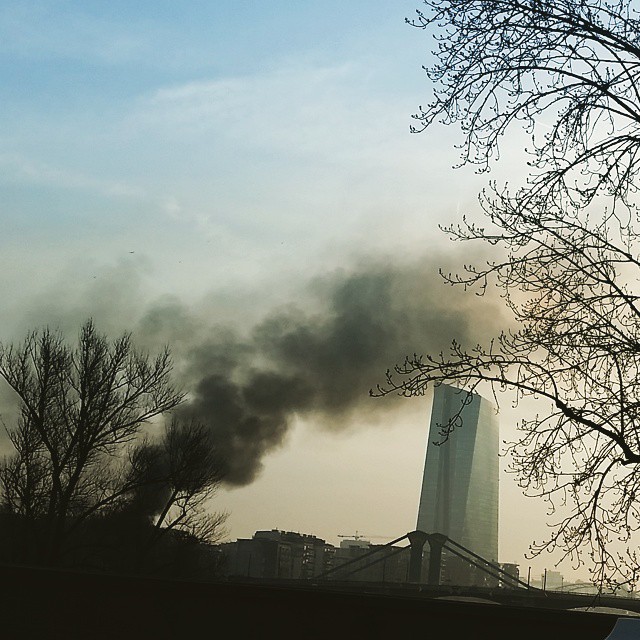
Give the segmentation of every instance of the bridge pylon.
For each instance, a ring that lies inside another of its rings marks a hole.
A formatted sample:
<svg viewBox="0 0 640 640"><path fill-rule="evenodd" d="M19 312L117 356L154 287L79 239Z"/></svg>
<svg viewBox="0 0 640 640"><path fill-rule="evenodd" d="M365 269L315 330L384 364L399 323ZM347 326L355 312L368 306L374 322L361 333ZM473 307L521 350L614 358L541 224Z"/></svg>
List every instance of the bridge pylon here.
<svg viewBox="0 0 640 640"><path fill-rule="evenodd" d="M408 582L413 583L420 583L422 570L423 551L425 543L429 537L428 533L418 530L407 533L407 536L410 546L409 569L408 574Z"/></svg>
<svg viewBox="0 0 640 640"><path fill-rule="evenodd" d="M440 585L442 558L442 553L444 546L448 539L444 534L436 533L431 534L426 534L430 548L428 575L427 581L429 585L438 586Z"/></svg>

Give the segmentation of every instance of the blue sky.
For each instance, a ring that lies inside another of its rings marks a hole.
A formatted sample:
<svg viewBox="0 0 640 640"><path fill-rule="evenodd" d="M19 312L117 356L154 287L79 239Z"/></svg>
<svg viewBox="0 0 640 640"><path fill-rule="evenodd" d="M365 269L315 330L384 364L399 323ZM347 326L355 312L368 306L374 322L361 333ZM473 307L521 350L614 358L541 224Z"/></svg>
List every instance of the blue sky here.
<svg viewBox="0 0 640 640"><path fill-rule="evenodd" d="M16 339L28 328L46 322L73 325L91 313L106 330L129 329L157 301L179 301L193 314L215 323L252 324L266 310L291 303L308 281L350 267L371 256L391 263L441 250L447 245L437 227L476 207L476 194L487 179L466 168L454 172L456 132L439 129L418 136L409 134L412 113L428 100L430 88L422 70L432 44L426 34L403 24L420 2L378 0L267 2L233 0L170 2L5 0L0 6L0 289L2 300L0 339ZM294 528L329 538L352 531L397 536L414 526L424 454L428 404L409 406L386 431L376 427L332 437L299 419L284 447L266 458L263 474L253 485L221 495L222 506L231 512L231 537L251 535L256 528ZM520 560L542 515L527 503L531 520L522 535L510 533L503 560ZM519 504L517 493L508 483L504 490L511 505ZM371 494L378 495L379 508L368 503Z"/></svg>
<svg viewBox="0 0 640 640"><path fill-rule="evenodd" d="M403 23L416 7L410 2L377 2L337 3L161 2L153 3L5 2L0 9L0 190L4 231L0 239L0 293L16 301L63 278L71 291L120 261L143 262L149 275L145 295L173 294L195 298L206 293L221 279L241 286L261 280L288 279L339 267L359 253L417 253L439 236L437 221L448 221L464 204L473 204L480 180L449 172L456 158L447 132L436 132L429 138L409 134L410 116L430 95L421 66L430 45L423 33ZM443 186L455 182L455 201Z"/></svg>
<svg viewBox="0 0 640 640"><path fill-rule="evenodd" d="M426 94L420 67L426 47L423 35L402 22L413 9L411 3L296 3L215 2L154 3L7 2L0 8L0 101L0 175L5 223L2 246L16 248L29 233L31 246L48 251L59 241L60 257L89 256L107 263L133 250L154 255L187 251L201 262L207 249L223 253L211 268L234 265L253 276L264 264L247 265L244 254L252 251L258 260L291 268L301 250L310 262L325 261L327 246L387 243L390 228L420 225L419 234L429 235L434 226L424 225L424 195L442 181L428 165L429 147L408 134L411 114Z"/></svg>

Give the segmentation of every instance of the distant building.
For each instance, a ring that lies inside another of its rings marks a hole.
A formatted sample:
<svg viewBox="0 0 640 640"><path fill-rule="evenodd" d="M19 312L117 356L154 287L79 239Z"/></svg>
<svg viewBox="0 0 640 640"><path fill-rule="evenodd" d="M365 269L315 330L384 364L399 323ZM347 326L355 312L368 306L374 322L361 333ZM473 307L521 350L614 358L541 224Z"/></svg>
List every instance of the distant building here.
<svg viewBox="0 0 640 640"><path fill-rule="evenodd" d="M498 562L498 530L499 430L494 405L477 394L471 394L448 385L435 387L421 495L418 513L417 529L430 533L441 533L489 561ZM441 583L465 585L489 585L486 575L454 555L444 552ZM444 442L440 431L451 423L455 427Z"/></svg>
<svg viewBox="0 0 640 640"><path fill-rule="evenodd" d="M354 549L352 548L360 549L369 550L371 546L371 542L370 541L360 537L351 539L351 538L340 541L340 549Z"/></svg>
<svg viewBox="0 0 640 640"><path fill-rule="evenodd" d="M550 570L546 570L544 574L541 577L542 582L543 586L546 590L560 590L563 588L564 578L562 574L558 571Z"/></svg>
<svg viewBox="0 0 640 640"><path fill-rule="evenodd" d="M382 545L372 545L367 539L343 540L338 548L312 535L276 530L266 531L256 531L252 539L239 539L235 542L220 545L225 559L222 571L224 575L235 578L252 578L270 580L291 579L296 580L313 579L330 570L335 568L327 578L335 581L388 582L401 583L407 581L409 556L406 552L398 553L398 547L386 547ZM371 557L362 557L374 550L379 551ZM339 566L348 564L342 571Z"/></svg>
<svg viewBox="0 0 640 640"><path fill-rule="evenodd" d="M540 576L540 578L535 578L537 577L532 576L529 582L530 586L537 589L542 589L543 587L543 576Z"/></svg>
<svg viewBox="0 0 640 640"><path fill-rule="evenodd" d="M520 579L519 569L519 565L514 563L501 563L497 566L509 576L515 579ZM513 582L507 578L503 578L503 579L499 581L499 586L509 588L513 587Z"/></svg>
<svg viewBox="0 0 640 640"><path fill-rule="evenodd" d="M230 576L269 579L309 579L322 573L331 567L335 548L323 540L312 535L274 530L269 531L256 531L252 539L239 539L234 543L224 544L226 560L225 574Z"/></svg>
<svg viewBox="0 0 640 640"><path fill-rule="evenodd" d="M408 580L409 558L408 553L397 553L399 547L387 547L383 545L372 545L367 539L349 539L341 541L340 548L336 549L332 565L337 568L330 578L334 580L373 582L383 582L402 583ZM343 571L338 568L346 563L350 563ZM352 562L357 558L363 558L358 562ZM377 552L370 555L366 555L373 551Z"/></svg>

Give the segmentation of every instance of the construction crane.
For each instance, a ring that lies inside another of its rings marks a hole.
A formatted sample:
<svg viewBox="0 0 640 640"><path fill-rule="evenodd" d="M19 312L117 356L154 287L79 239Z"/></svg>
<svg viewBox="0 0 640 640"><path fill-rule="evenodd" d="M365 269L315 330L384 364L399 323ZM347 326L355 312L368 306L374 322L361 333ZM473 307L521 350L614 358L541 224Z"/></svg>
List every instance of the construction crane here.
<svg viewBox="0 0 640 640"><path fill-rule="evenodd" d="M338 534L337 537L342 538L346 538L354 540L367 540L371 538L386 539L390 539L393 537L391 536L369 535L361 534L356 530L355 534L345 535L347 534Z"/></svg>

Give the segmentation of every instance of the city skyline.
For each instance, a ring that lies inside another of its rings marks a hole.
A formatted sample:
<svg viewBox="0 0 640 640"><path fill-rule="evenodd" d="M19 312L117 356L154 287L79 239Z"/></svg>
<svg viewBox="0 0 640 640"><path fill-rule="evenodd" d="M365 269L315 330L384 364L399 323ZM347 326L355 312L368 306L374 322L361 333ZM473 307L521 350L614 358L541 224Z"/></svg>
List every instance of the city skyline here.
<svg viewBox="0 0 640 640"><path fill-rule="evenodd" d="M384 381L384 371L414 351L446 349L455 332L472 343L492 335L507 321L493 300L483 301L443 285L437 269L454 270L471 258L484 259L485 253L447 242L437 226L480 213L476 195L486 181L471 168L455 170L454 131L434 130L429 137L409 134L412 116L432 91L421 67L429 59L430 35L405 24L419 2L284 3L255 6L232 2L159 3L7 1L0 11L2 88L0 192L3 200L3 233L0 239L0 293L3 298L1 342L21 341L27 331L49 324L74 337L88 315L110 336L132 330L136 344L153 352L169 343L176 357L176 377L190 384L206 377L192 372L212 355L257 353L256 362L278 361L285 373L304 371L304 359L281 355L293 336L310 336L319 347L309 361L316 367L336 344L343 344L339 370L355 369L340 385L362 388L341 415L328 399L286 413L287 426L256 459L254 481L219 491L212 508L229 511L229 537L244 537L259 529L309 530L337 543L339 534L400 535L414 527L426 446L430 395L422 399L368 398L367 391ZM505 561L521 561L532 540L545 536L547 516L543 502L524 499L501 459L501 539ZM517 420L540 406L531 403L512 410L508 396L500 406L504 438L512 437ZM354 321L381 331L362 344L343 329ZM358 370L350 349L373 352L392 345ZM16 405L2 387L2 418L11 423ZM502 149L506 164L522 145L516 133ZM228 367L249 377L252 363L237 358ZM551 562L546 557L530 561L540 571ZM506 172L497 166L491 176L499 180ZM9 446L3 433L0 440L3 455ZM322 389L332 391L329 375Z"/></svg>

